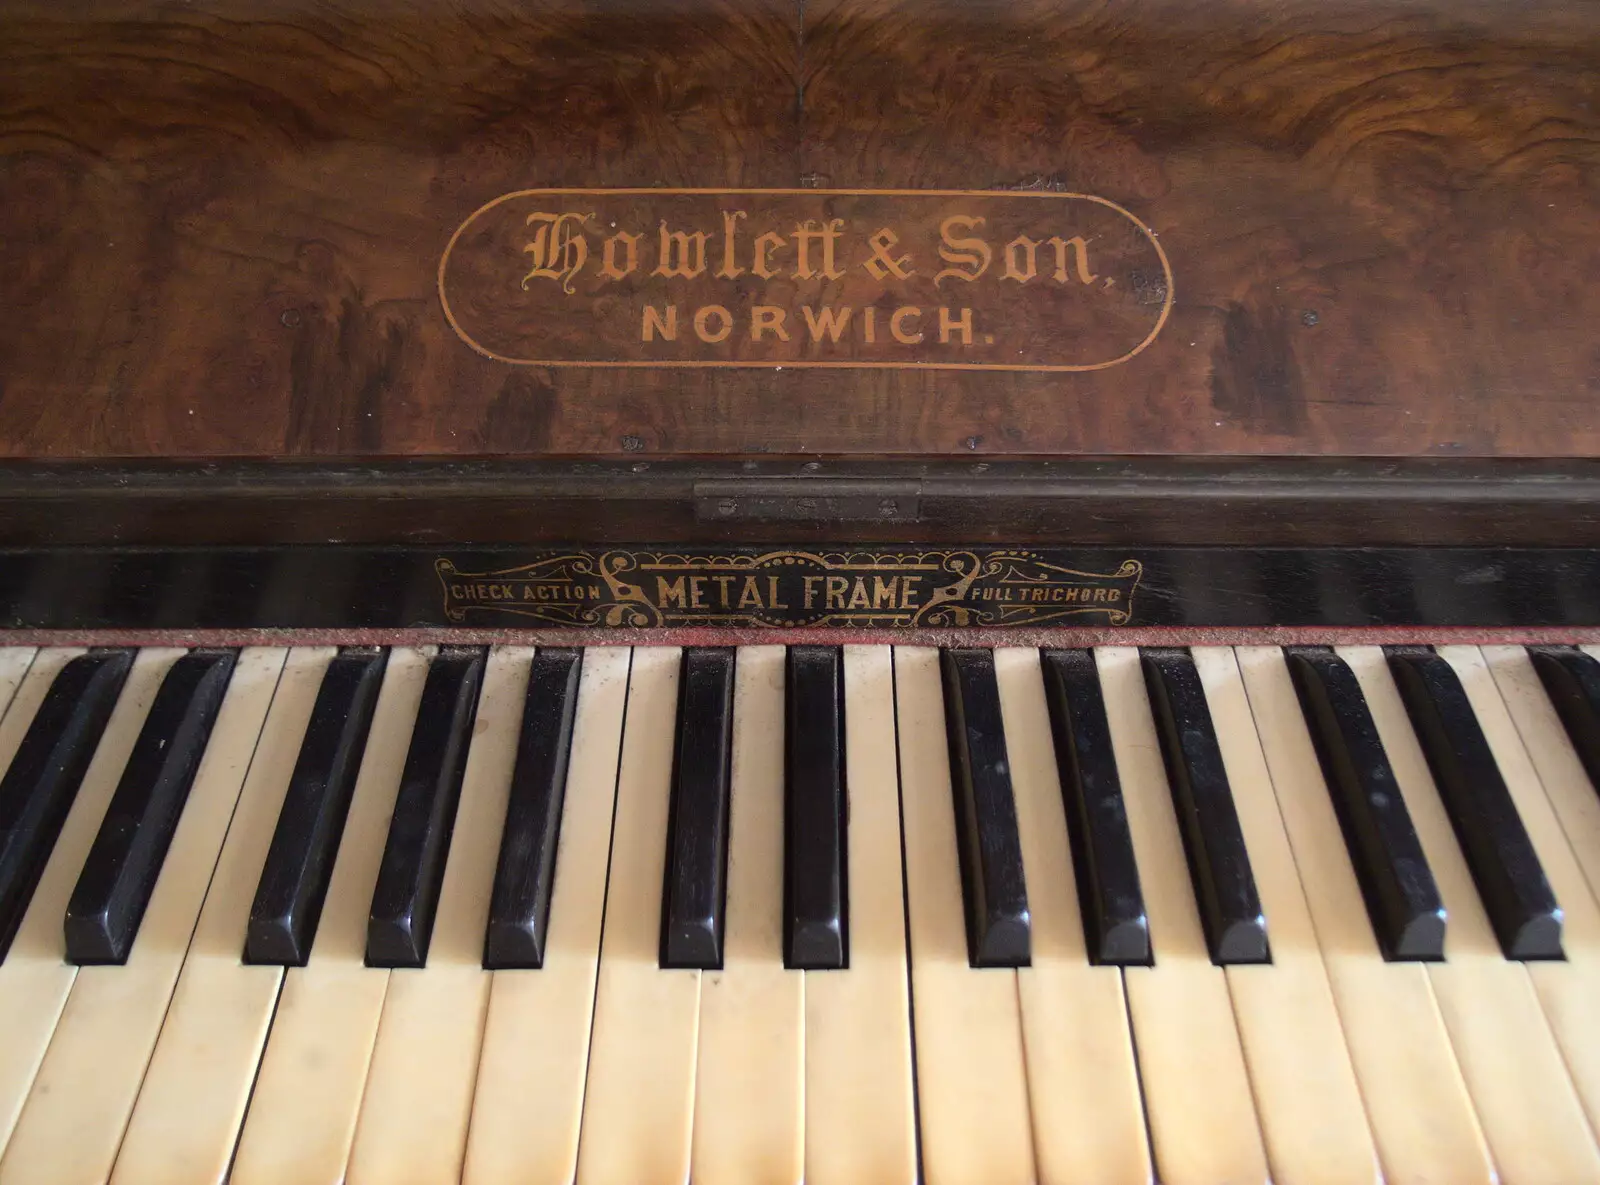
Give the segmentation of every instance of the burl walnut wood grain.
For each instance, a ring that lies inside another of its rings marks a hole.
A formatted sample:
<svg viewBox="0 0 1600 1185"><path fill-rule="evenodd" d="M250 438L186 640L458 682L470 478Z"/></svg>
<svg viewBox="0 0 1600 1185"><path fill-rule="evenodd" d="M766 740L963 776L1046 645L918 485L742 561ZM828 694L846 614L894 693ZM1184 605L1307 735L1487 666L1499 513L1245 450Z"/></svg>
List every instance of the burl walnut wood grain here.
<svg viewBox="0 0 1600 1185"><path fill-rule="evenodd" d="M970 0L691 0L619 3L224 0L202 4L89 1L0 6L0 455L11 457L846 453L1600 455L1600 8L1588 0L1317 0L978 2ZM467 348L441 316L434 274L452 231L501 192L543 187L1063 188L1116 201L1158 233L1176 276L1171 321L1143 354L1109 370L1079 374L765 370L590 370L506 366Z"/></svg>

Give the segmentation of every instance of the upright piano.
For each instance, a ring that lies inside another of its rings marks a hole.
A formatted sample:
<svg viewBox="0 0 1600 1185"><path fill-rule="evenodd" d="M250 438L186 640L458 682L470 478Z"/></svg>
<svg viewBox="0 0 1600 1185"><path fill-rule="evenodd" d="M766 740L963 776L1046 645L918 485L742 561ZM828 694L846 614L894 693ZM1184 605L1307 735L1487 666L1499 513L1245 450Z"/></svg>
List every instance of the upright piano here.
<svg viewBox="0 0 1600 1185"><path fill-rule="evenodd" d="M0 19L0 1185L545 1185L1225 1185L1570 1185L1600 1177L1600 7L1575 0L3 0Z"/></svg>

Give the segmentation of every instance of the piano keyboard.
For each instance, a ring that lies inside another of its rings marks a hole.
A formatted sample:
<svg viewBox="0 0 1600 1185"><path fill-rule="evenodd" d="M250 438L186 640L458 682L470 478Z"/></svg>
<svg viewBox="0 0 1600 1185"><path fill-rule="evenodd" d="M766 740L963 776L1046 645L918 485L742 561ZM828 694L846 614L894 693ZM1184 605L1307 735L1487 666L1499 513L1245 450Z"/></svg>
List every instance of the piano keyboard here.
<svg viewBox="0 0 1600 1185"><path fill-rule="evenodd" d="M1580 648L949 650L915 648L0 650L0 1185L504 1182L932 1182L1571 1182L1600 1180L1600 662Z"/></svg>

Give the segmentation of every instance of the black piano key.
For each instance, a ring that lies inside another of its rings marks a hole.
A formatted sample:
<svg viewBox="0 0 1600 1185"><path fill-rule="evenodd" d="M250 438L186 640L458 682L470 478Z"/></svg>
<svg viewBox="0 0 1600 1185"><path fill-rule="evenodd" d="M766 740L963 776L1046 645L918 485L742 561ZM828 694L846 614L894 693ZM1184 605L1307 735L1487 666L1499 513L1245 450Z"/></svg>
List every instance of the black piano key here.
<svg viewBox="0 0 1600 1185"><path fill-rule="evenodd" d="M1027 966L1031 961L1031 925L1018 828L992 651L974 649L953 649L942 651L945 715L950 755L958 853L967 913L969 960L974 967Z"/></svg>
<svg viewBox="0 0 1600 1185"><path fill-rule="evenodd" d="M1481 898L1505 956L1516 960L1562 959L1562 913L1457 675L1446 660L1428 648L1386 648L1388 663Z"/></svg>
<svg viewBox="0 0 1600 1185"><path fill-rule="evenodd" d="M350 805L387 659L385 650L347 649L335 657L326 669L282 806L247 925L244 961L252 964L304 965L309 956Z"/></svg>
<svg viewBox="0 0 1600 1185"><path fill-rule="evenodd" d="M1600 663L1584 651L1568 647L1531 647L1529 653L1534 667L1593 786L1600 792Z"/></svg>
<svg viewBox="0 0 1600 1185"><path fill-rule="evenodd" d="M0 960L7 954L133 663L133 650L96 650L71 660L56 674L0 783Z"/></svg>
<svg viewBox="0 0 1600 1185"><path fill-rule="evenodd" d="M787 967L811 970L841 969L847 966L846 869L847 838L843 739L843 676L840 650L833 647L791 647L787 656L785 753L786 759L785 826L785 962Z"/></svg>
<svg viewBox="0 0 1600 1185"><path fill-rule="evenodd" d="M1183 842L1212 959L1218 965L1271 962L1267 927L1201 680L1190 653L1179 649L1149 649L1141 652L1143 668Z"/></svg>
<svg viewBox="0 0 1600 1185"><path fill-rule="evenodd" d="M1044 683L1089 957L1094 963L1116 965L1150 965L1153 959L1146 911L1095 661L1089 650L1045 651L1042 656Z"/></svg>
<svg viewBox="0 0 1600 1185"><path fill-rule="evenodd" d="M483 965L489 969L528 969L542 967L581 668L581 652L574 649L537 650L532 663L488 919Z"/></svg>
<svg viewBox="0 0 1600 1185"><path fill-rule="evenodd" d="M1286 651L1286 660L1367 908L1379 947L1389 960L1443 960L1447 920L1445 909L1359 683L1346 663L1329 649L1293 648Z"/></svg>
<svg viewBox="0 0 1600 1185"><path fill-rule="evenodd" d="M375 967L421 967L425 964L458 803L485 662L484 651L476 648L445 648L430 663L405 764L369 914L366 963Z"/></svg>
<svg viewBox="0 0 1600 1185"><path fill-rule="evenodd" d="M660 964L665 968L720 969L724 928L735 652L725 648L692 648L683 652L664 891Z"/></svg>
<svg viewBox="0 0 1600 1185"><path fill-rule="evenodd" d="M191 789L235 665L235 650L196 650L177 660L165 675L128 760L69 901L64 922L67 961L82 964L121 964L127 959Z"/></svg>

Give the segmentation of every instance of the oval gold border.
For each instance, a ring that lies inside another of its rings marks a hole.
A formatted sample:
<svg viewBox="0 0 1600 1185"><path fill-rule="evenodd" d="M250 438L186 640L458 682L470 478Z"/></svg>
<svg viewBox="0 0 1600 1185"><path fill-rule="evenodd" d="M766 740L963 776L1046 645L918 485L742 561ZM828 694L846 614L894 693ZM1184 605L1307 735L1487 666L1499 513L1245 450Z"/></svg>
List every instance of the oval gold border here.
<svg viewBox="0 0 1600 1185"><path fill-rule="evenodd" d="M443 314L458 337L476 352L495 361L515 366L554 366L588 368L898 369L1036 372L1040 373L1091 372L1117 366L1140 354L1155 340L1169 317L1176 296L1170 262L1155 233L1127 209L1108 199L1091 194L1039 191L900 190L699 188L534 188L504 193L474 210L453 233L439 262L437 287ZM1107 207L1132 222L1153 248L1165 274L1166 299L1149 334L1129 352L1107 362L1073 365L990 363L845 361L659 360L548 360L512 358L490 350L471 337L459 324L450 306L446 292L445 278L451 255L459 238L476 219L504 202L539 195L689 195L726 196L767 195L929 197L964 197L1080 200Z"/></svg>

